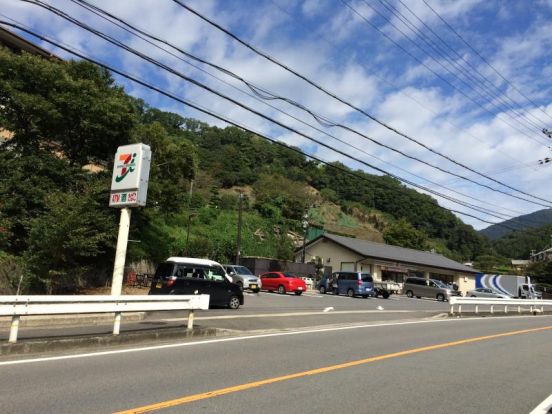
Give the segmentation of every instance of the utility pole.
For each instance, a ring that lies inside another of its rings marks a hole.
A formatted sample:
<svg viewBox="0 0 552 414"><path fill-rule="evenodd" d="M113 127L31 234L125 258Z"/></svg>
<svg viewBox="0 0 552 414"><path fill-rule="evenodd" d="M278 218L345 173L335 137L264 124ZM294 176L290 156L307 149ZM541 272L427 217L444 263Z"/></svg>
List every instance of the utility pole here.
<svg viewBox="0 0 552 414"><path fill-rule="evenodd" d="M183 255L188 256L189 252L188 247L189 249L189 238L191 223L192 214L191 211L191 205L193 193L193 185L194 181L192 178L190 181L190 189L189 194L187 211L188 215L187 230L186 236L185 251Z"/></svg>
<svg viewBox="0 0 552 414"><path fill-rule="evenodd" d="M308 211L305 211L303 218L302 225L304 233L303 234L302 253L302 257L301 262L305 264L305 250L306 240L309 222L308 223L309 214L308 216Z"/></svg>
<svg viewBox="0 0 552 414"><path fill-rule="evenodd" d="M237 239L237 243L236 260L234 264L239 265L240 260L241 248L241 236L242 218L242 214L243 200L244 196L243 192L240 192L239 195L238 217Z"/></svg>

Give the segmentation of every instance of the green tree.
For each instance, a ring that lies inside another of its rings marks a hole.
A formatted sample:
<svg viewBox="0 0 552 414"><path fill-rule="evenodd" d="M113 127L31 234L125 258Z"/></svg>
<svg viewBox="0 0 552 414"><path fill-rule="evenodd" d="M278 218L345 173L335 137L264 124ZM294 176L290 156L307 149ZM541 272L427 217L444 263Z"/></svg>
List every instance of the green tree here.
<svg viewBox="0 0 552 414"><path fill-rule="evenodd" d="M148 204L158 206L166 213L173 213L188 207L188 191L189 183L195 176L198 164L197 153L193 144L185 138L172 137L159 122L154 122L147 125L139 125L133 132L133 141L148 144L152 150L152 162L150 172L150 179L148 191Z"/></svg>
<svg viewBox="0 0 552 414"><path fill-rule="evenodd" d="M116 222L112 213L91 196L94 192L90 191L87 196L79 196L75 194L58 192L50 195L46 198L46 212L40 216L30 221L29 247L25 254L28 260L29 266L36 278L37 287L44 286L48 293L53 293L62 288L70 286L78 287L83 285L82 277L96 262L98 257L102 256L108 252L112 253L115 236Z"/></svg>
<svg viewBox="0 0 552 414"><path fill-rule="evenodd" d="M0 47L0 127L13 132L13 138L8 141L9 146L23 152L35 151L41 148L47 148L54 152L60 152L72 162L82 166L90 162L110 162L117 147L129 142L131 131L137 121L137 109L134 101L125 94L122 88L115 85L109 72L89 63L81 61L58 62L23 53L19 55Z"/></svg>
<svg viewBox="0 0 552 414"><path fill-rule="evenodd" d="M424 250L427 246L427 237L425 233L416 229L405 219L400 219L399 221L388 226L383 234L384 239L386 243L403 247L415 249Z"/></svg>

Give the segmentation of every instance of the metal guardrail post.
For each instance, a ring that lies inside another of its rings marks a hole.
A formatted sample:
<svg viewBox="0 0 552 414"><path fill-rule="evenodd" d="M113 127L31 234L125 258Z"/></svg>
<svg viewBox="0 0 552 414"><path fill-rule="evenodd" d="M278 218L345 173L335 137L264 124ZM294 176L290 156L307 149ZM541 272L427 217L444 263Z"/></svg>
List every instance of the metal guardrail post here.
<svg viewBox="0 0 552 414"><path fill-rule="evenodd" d="M506 304L504 307L504 313L507 314L508 312L508 307Z"/></svg>
<svg viewBox="0 0 552 414"><path fill-rule="evenodd" d="M494 305L491 305L490 308L490 313L493 314L494 314Z"/></svg>
<svg viewBox="0 0 552 414"><path fill-rule="evenodd" d="M450 307L450 314L451 316L454 315L454 305L451 304Z"/></svg>
<svg viewBox="0 0 552 414"><path fill-rule="evenodd" d="M518 313L521 313L521 307L522 306L518 305Z"/></svg>
<svg viewBox="0 0 552 414"><path fill-rule="evenodd" d="M115 314L113 331L113 335L119 335L120 331L121 319L121 312L116 312Z"/></svg>
<svg viewBox="0 0 552 414"><path fill-rule="evenodd" d="M193 309L190 309L188 314L187 329L191 329L193 328L194 320L194 313Z"/></svg>
<svg viewBox="0 0 552 414"><path fill-rule="evenodd" d="M479 306L477 305L475 305L475 313L478 314L479 312Z"/></svg>
<svg viewBox="0 0 552 414"><path fill-rule="evenodd" d="M458 312L461 316L462 310L462 305L458 305Z"/></svg>
<svg viewBox="0 0 552 414"><path fill-rule="evenodd" d="M20 320L20 316L15 314L12 318L11 327L10 325L9 342L12 343L16 343L17 341L19 324Z"/></svg>

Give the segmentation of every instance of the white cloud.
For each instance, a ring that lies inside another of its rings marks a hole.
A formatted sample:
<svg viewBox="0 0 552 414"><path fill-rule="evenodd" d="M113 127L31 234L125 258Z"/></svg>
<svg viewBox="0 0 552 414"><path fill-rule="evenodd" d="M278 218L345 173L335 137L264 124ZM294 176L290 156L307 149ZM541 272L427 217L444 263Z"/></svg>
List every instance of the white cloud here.
<svg viewBox="0 0 552 414"><path fill-rule="evenodd" d="M233 7L237 3L214 1L193 1L193 7L248 39L283 62L354 104L375 114L389 124L458 161L481 171L488 171L502 180L529 193L545 195L548 183L549 168L536 166L536 160L549 154L543 146L528 139L501 121L502 114L491 116L468 102L465 97L438 81L423 68L404 59L361 19L340 3L304 1L300 2L274 1L290 14L277 12L269 1L254 8ZM277 93L293 99L333 120L345 123L367 135L424 160L469 177L474 175L378 125L245 48L176 5L150 0L138 2L101 0L96 4L183 48L230 69L251 81ZM139 76L261 132L302 148L328 161L339 160L355 168L368 168L311 142L208 93L174 76L152 68L139 59L115 49L106 43L39 8L21 2L1 0L3 14L8 15ZM509 209L526 212L543 208L483 189L382 148L354 134L333 127L327 131L363 151L352 149L216 81L148 44L135 39L68 2L54 1L53 5L64 9L92 25L115 35L143 52L192 77L210 85L262 112L361 159L424 185L434 186L397 169L401 168L494 204L496 210ZM545 110L552 117L552 102L550 96L550 66L546 62L552 41L549 35L552 25L537 12L526 29L514 31L504 39L499 33L487 42L496 52L489 55L492 63L516 85L541 103L540 109L525 101L522 108L544 123L551 121L540 111ZM446 1L432 0L430 4L461 32L469 31L470 39L478 39L478 31L471 19L477 12L492 10L500 13L498 5L478 0ZM154 105L196 117L220 126L224 124L127 82L127 90ZM437 17L420 1L407 1L408 6L431 27L441 27ZM458 50L498 85L503 82L468 50ZM271 103L322 129L310 116L282 102ZM368 19L377 19L364 2L356 1L352 5ZM442 205L468 211L448 201L438 200ZM507 95L521 101L520 96L510 87ZM320 43L319 32L330 38L329 42ZM479 228L486 225L462 217ZM394 2L405 13L409 13L402 4ZM381 159L383 163L367 155L363 150ZM378 79L382 75L389 81L382 84ZM309 25L304 34L302 24ZM447 189L436 189L452 195Z"/></svg>

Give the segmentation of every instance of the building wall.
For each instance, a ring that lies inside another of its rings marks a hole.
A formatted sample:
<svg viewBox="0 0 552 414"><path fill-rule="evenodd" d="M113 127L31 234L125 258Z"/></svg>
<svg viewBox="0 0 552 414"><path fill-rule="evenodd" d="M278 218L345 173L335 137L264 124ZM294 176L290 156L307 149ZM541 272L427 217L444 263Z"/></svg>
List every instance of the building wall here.
<svg viewBox="0 0 552 414"><path fill-rule="evenodd" d="M454 278L454 282L458 285L458 290L465 296L467 291L472 290L476 288L476 279L475 274L462 274L458 273L460 274L456 274Z"/></svg>
<svg viewBox="0 0 552 414"><path fill-rule="evenodd" d="M316 257L320 257L324 266L331 266L333 271L341 271L341 263L355 263L363 258L361 256L326 239L322 239L313 245L305 247L305 261L308 262L312 260ZM300 260L301 254L299 251L298 257Z"/></svg>
<svg viewBox="0 0 552 414"><path fill-rule="evenodd" d="M356 264L356 270L370 272L375 281L382 281L382 267L400 267L408 271L422 273L425 278L430 279L439 275L444 276L448 281L452 281L457 284L460 291L464 294L468 291L474 289L476 284L475 278L475 274L465 273L461 273L445 269L438 269L420 265L409 265L384 261L375 259L366 258L326 239L322 239L313 245L305 247L305 262L312 261L315 257L320 257L324 266L331 266L333 272L342 270L342 264ZM297 255L297 260L301 259L301 251Z"/></svg>

